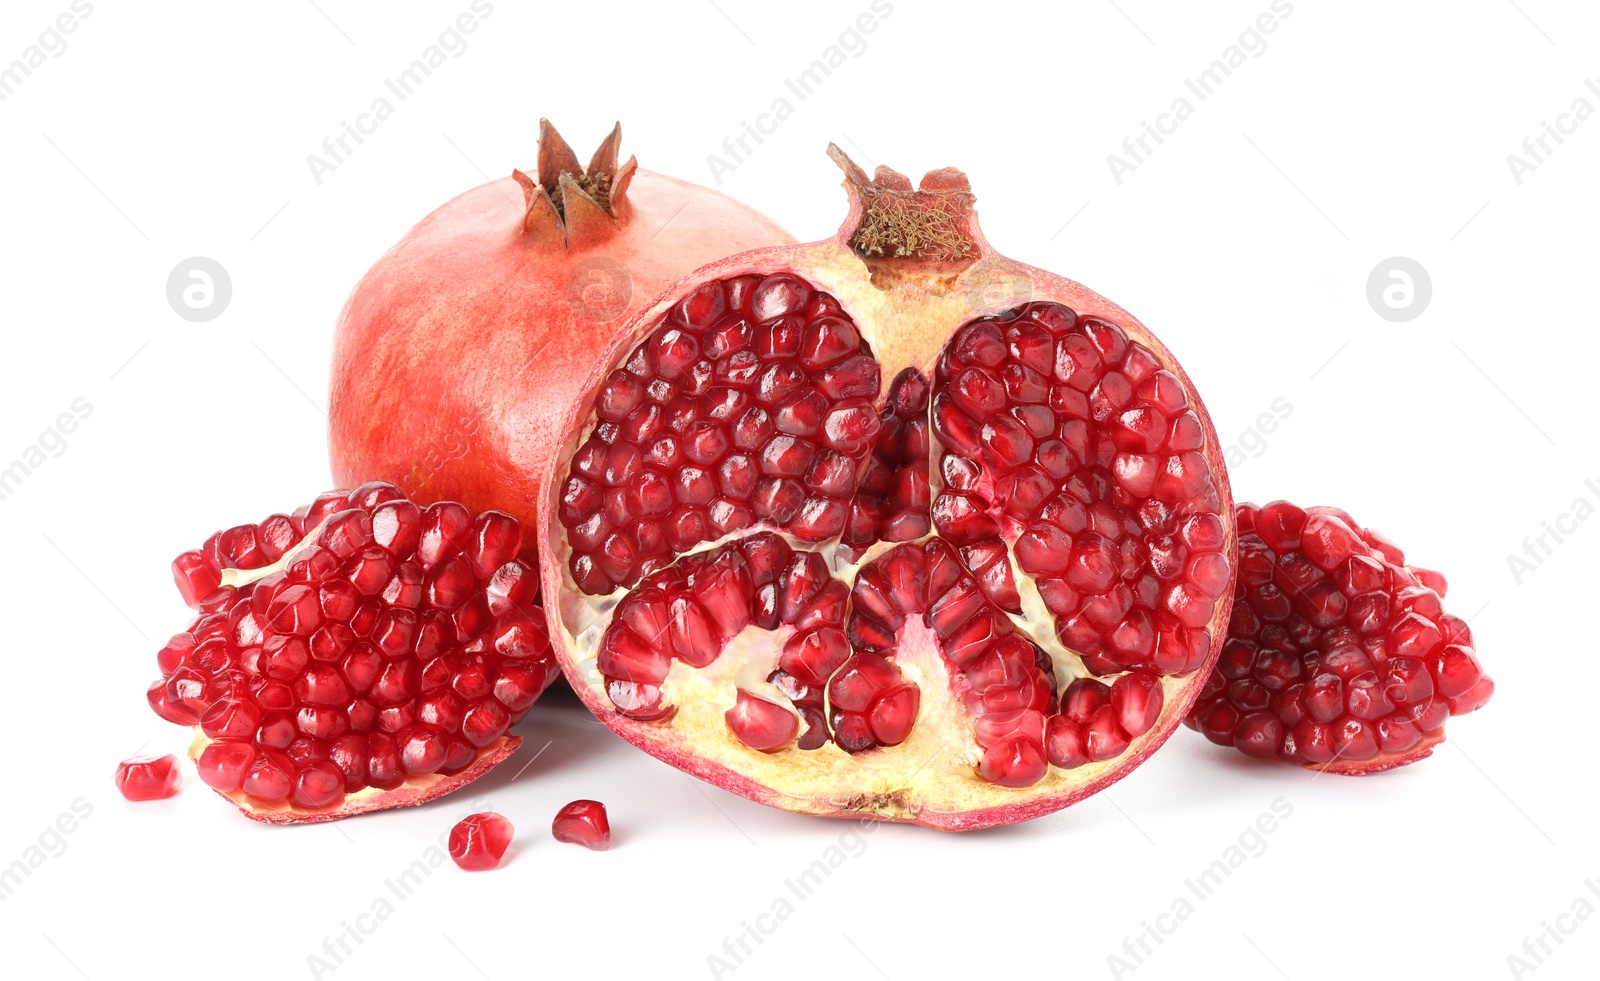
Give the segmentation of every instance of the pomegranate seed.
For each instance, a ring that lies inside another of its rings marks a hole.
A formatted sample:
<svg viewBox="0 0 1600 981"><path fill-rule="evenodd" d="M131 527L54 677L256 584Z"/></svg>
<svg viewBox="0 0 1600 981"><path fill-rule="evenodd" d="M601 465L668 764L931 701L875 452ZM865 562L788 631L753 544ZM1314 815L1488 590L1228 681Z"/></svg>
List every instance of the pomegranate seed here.
<svg viewBox="0 0 1600 981"><path fill-rule="evenodd" d="M601 851L609 849L611 842L610 826L605 806L601 802L590 800L576 800L562 807L558 812L553 822L552 829L553 836L559 841L578 844L591 849Z"/></svg>
<svg viewBox="0 0 1600 981"><path fill-rule="evenodd" d="M115 776L116 787L126 800L133 801L151 800L170 797L176 794L181 783L181 775L176 757L172 755L158 757L146 755L132 757L118 764Z"/></svg>
<svg viewBox="0 0 1600 981"><path fill-rule="evenodd" d="M501 862L514 835L514 829L510 821L496 812L482 812L465 817L452 828L448 841L448 847L452 860L461 868L468 871L495 869Z"/></svg>
<svg viewBox="0 0 1600 981"><path fill-rule="evenodd" d="M771 752L789 745L794 739L799 729L799 720L793 711L739 689L734 707L725 712L725 719L730 730L746 746L764 752Z"/></svg>

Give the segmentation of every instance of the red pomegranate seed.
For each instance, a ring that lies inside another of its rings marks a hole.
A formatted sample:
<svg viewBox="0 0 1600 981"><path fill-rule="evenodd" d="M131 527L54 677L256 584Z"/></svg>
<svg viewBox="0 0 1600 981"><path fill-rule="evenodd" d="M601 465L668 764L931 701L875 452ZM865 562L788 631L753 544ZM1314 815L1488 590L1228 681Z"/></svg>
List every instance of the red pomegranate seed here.
<svg viewBox="0 0 1600 981"><path fill-rule="evenodd" d="M734 706L725 712L725 719L730 730L743 744L759 751L770 752L784 747L793 741L799 729L799 720L793 711L739 689Z"/></svg>
<svg viewBox="0 0 1600 981"><path fill-rule="evenodd" d="M172 755L159 756L142 755L133 757L118 764L115 776L116 787L126 800L139 801L166 798L176 794L181 783L181 775L176 757Z"/></svg>
<svg viewBox="0 0 1600 981"><path fill-rule="evenodd" d="M555 817L552 827L553 836L559 841L579 844L594 850L608 850L611 843L610 827L605 807L601 802L590 800L576 800L562 807Z"/></svg>
<svg viewBox="0 0 1600 981"><path fill-rule="evenodd" d="M452 859L461 868L470 872L496 868L501 862L514 835L514 829L510 821L498 813L482 812L465 817L452 828L448 841L448 848Z"/></svg>

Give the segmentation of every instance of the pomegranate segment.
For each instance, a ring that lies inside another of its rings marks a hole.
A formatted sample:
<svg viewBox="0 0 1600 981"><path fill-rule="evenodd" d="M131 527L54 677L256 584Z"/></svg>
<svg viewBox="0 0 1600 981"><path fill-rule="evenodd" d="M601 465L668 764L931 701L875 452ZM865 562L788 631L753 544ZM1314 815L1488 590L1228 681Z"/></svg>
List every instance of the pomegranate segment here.
<svg viewBox="0 0 1600 981"><path fill-rule="evenodd" d="M166 798L177 794L182 779L177 759L174 755L154 756L142 755L133 757L118 764L115 776L115 785L124 798L130 801L140 801Z"/></svg>
<svg viewBox="0 0 1600 981"><path fill-rule="evenodd" d="M859 469L881 427L874 401L879 391L878 366L836 300L792 276L741 277L700 287L679 303L622 365L605 377L596 400L597 425L576 454L561 489L560 519L570 535L570 574L584 592L598 595L629 584L698 545L760 523L783 529L805 543L835 538L844 529Z"/></svg>
<svg viewBox="0 0 1600 981"><path fill-rule="evenodd" d="M1220 646L1234 574L1232 506L1214 432L1182 369L1138 321L1079 285L996 256L978 234L966 180L953 170L930 173L920 188L883 167L871 181L841 155L853 208L837 240L739 255L707 268L634 320L605 357L569 423L547 495L541 556L557 655L586 704L618 733L673 764L757 800L804 813L870 816L956 829L1020 820L1063 807L1126 774L1182 720Z"/></svg>
<svg viewBox="0 0 1600 981"><path fill-rule="evenodd" d="M591 800L576 800L562 807L552 822L552 833L555 839L562 842L578 844L593 850L601 851L608 850L611 844L611 834L607 812L603 803Z"/></svg>
<svg viewBox="0 0 1600 981"><path fill-rule="evenodd" d="M1495 688L1478 663L1467 622L1443 611L1444 577L1434 571L1406 566L1401 549L1334 507L1301 508L1278 500L1261 507L1244 503L1237 507L1239 570L1231 624L1221 657L1186 723L1220 745L1231 745L1247 755L1351 775L1380 772L1425 758L1443 738L1446 719L1482 708Z"/></svg>
<svg viewBox="0 0 1600 981"><path fill-rule="evenodd" d="M218 533L173 565L180 591L200 615L157 654L162 677L147 693L152 708L165 719L197 729L191 751L202 781L258 820L280 823L318 821L424 801L469 782L514 752L521 739L509 733L556 674L533 571L516 560L522 529L511 516L491 511L474 516L458 503L442 502L423 509L388 484L369 483L350 491L329 492L295 512Z"/></svg>

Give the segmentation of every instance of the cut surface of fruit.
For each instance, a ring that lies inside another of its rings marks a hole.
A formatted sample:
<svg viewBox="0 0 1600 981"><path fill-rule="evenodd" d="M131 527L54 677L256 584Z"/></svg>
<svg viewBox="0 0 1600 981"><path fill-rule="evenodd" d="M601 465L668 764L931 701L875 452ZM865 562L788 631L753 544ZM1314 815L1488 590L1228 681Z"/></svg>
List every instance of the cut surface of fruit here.
<svg viewBox="0 0 1600 981"><path fill-rule="evenodd" d="M1219 647L1233 581L1232 504L1214 430L1193 387L1170 353L1130 314L1076 283L998 256L980 235L966 178L952 169L928 174L919 187L885 167L870 179L835 148L852 208L835 240L737 255L699 271L634 319L604 358L569 422L547 492L540 559L557 655L579 695L614 730L662 759L747 797L798 812L891 819L956 830L1016 821L1062 808L1130 772L1182 719Z"/></svg>
<svg viewBox="0 0 1600 981"><path fill-rule="evenodd" d="M115 784L124 798L130 801L140 801L167 798L176 794L181 784L181 775L177 758L173 755L155 756L142 755L133 757L119 764L115 776Z"/></svg>
<svg viewBox="0 0 1600 981"><path fill-rule="evenodd" d="M634 158L620 156L620 125L606 137L586 165L547 120L541 120L537 167L530 175L520 171L465 192L424 218L377 262L354 289L337 322L329 409L329 450L333 477L347 487L372 479L393 482L419 503L456 500L475 512L496 508L532 527L541 487L562 421L598 356L631 314L696 266L744 250L794 241L784 230L758 212L717 191L639 168Z"/></svg>
<svg viewBox="0 0 1600 981"><path fill-rule="evenodd" d="M452 859L461 868L468 871L488 870L499 866L514 835L514 828L507 818L495 812L484 812L467 816L453 827L448 840L448 848Z"/></svg>
<svg viewBox="0 0 1600 981"><path fill-rule="evenodd" d="M562 807L553 820L552 832L555 839L562 842L579 844L592 850L604 851L611 847L611 834L607 812L603 803L592 800L576 800Z"/></svg>
<svg viewBox="0 0 1600 981"><path fill-rule="evenodd" d="M321 494L309 507L219 532L172 565L180 592L199 615L185 632L175 635L157 655L162 677L147 692L151 707L166 720L196 729L190 751L203 781L254 819L276 823L321 821L430 800L470 782L513 753L522 740L509 732L557 674L533 569L516 560L523 536L517 520L494 510L475 515L452 501L420 508L387 483Z"/></svg>
<svg viewBox="0 0 1600 981"><path fill-rule="evenodd" d="M1430 570L1407 566L1401 549L1335 507L1300 508L1284 500L1258 507L1248 503L1237 506L1239 570L1230 627L1221 657L1186 722L1216 743L1237 748L1245 754L1353 776L1384 771L1427 757L1443 738L1446 719L1482 708L1495 688L1478 663L1467 622L1443 611L1446 578Z"/></svg>

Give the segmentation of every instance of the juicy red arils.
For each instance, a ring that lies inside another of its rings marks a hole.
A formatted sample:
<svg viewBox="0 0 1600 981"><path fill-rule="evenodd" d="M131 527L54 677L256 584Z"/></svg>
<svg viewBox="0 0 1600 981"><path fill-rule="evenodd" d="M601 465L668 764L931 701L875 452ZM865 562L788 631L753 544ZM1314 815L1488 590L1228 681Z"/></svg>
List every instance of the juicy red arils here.
<svg viewBox="0 0 1600 981"><path fill-rule="evenodd" d="M1219 744L1233 746L1247 755L1351 774L1378 772L1421 759L1442 739L1445 719L1481 708L1495 687L1477 661L1466 622L1444 612L1438 587L1445 586L1442 575L1407 567L1399 548L1334 508L1302 508L1278 500L1261 507L1238 505L1240 572L1224 655L1185 722Z"/></svg>
<svg viewBox="0 0 1600 981"><path fill-rule="evenodd" d="M1234 569L1210 463L1196 451L1202 428L1181 381L1118 327L1047 302L976 320L955 332L928 377L913 367L897 373L880 407L873 352L832 298L782 275L753 295L787 296L776 319L743 329L759 313L726 303L709 332L670 315L600 387L597 424L576 449L559 499L558 520L568 531L568 568L579 591L596 595L631 586L600 638L595 664L614 710L638 721L671 719L665 686L675 664L706 669L746 625L786 632L771 694L739 689L722 720L738 744L765 753L832 742L852 755L907 740L926 699L894 662L907 623L931 629L975 729L982 778L1002 786L1031 786L1048 772L1114 758L1155 727L1165 705L1162 676L1193 672L1212 651L1211 621ZM1054 618L1055 635L1090 671L1116 682L1098 703L1057 702L1056 664L1009 619L1024 612L1012 560ZM823 554L856 561L877 543L921 539L932 529L938 540L884 550L858 571L852 591L836 580ZM790 540L763 531L672 562L707 539L752 525L781 530ZM701 391L687 378L703 357L718 385ZM942 444L943 490L932 493L931 447ZM851 365L862 374L859 387L823 373ZM669 433L679 434L681 450L655 452Z"/></svg>
<svg viewBox="0 0 1600 981"><path fill-rule="evenodd" d="M176 757L172 755L158 756L135 756L119 764L115 776L116 787L126 800L139 801L166 798L176 794L181 783L181 775Z"/></svg>
<svg viewBox="0 0 1600 981"><path fill-rule="evenodd" d="M196 760L203 781L264 821L320 820L437 796L477 776L509 754L521 740L507 735L554 676L555 668L537 596L537 574L516 559L522 532L515 519L495 511L474 516L459 504L441 503L422 509L385 483L323 495L298 518L277 517L222 533L174 566L184 595L210 587L194 604L207 612L165 646L157 659L164 676L147 693L153 710L170 721L197 726L206 740ZM282 572L266 572L267 564L286 559ZM354 795L369 787L399 793Z"/></svg>
<svg viewBox="0 0 1600 981"><path fill-rule="evenodd" d="M471 815L463 819L451 829L447 846L452 859L461 869L472 871L493 869L499 865L514 835L514 829L510 821L498 813L484 812Z"/></svg>
<svg viewBox="0 0 1600 981"><path fill-rule="evenodd" d="M1235 572L1232 514L1215 438L1181 368L1142 325L1086 289L998 257L977 234L966 178L951 169L928 174L920 187L884 168L871 179L835 150L852 197L851 225L834 240L732 258L632 320L604 360L563 442L539 547L561 597L550 609L558 655L583 699L610 727L660 758L753 799L806 813L873 816L953 828L983 826L1052 811L1122 776L1172 732L1220 650L1219 631ZM1061 698L1075 679L1101 686L1103 699Z"/></svg>
<svg viewBox="0 0 1600 981"><path fill-rule="evenodd" d="M559 841L578 844L594 850L608 850L611 843L611 833L605 804L591 800L576 800L562 807L558 812L552 824L552 835Z"/></svg>

